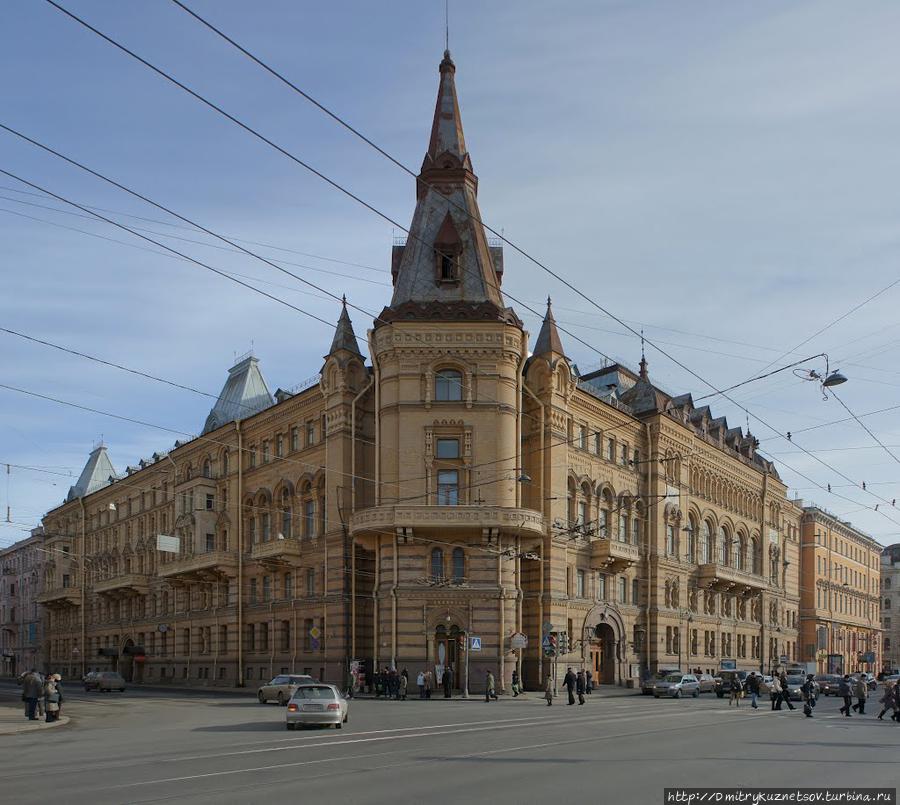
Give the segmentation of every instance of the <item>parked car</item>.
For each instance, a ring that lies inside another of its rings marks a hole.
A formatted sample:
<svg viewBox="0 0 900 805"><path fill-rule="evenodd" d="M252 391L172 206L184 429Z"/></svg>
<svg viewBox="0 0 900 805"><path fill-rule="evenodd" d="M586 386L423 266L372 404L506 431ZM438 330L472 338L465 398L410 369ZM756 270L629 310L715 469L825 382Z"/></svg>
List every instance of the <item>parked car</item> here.
<svg viewBox="0 0 900 805"><path fill-rule="evenodd" d="M715 692L715 678L709 674L701 674L698 676L699 690L700 693Z"/></svg>
<svg viewBox="0 0 900 805"><path fill-rule="evenodd" d="M841 676L836 674L820 674L815 676L815 680L820 690L820 694L824 696L837 696Z"/></svg>
<svg viewBox="0 0 900 805"><path fill-rule="evenodd" d="M322 683L303 683L296 688L287 706L286 719L286 729L291 730L309 725L333 725L339 730L349 719L349 702L334 685Z"/></svg>
<svg viewBox="0 0 900 805"><path fill-rule="evenodd" d="M303 684L317 682L314 678L308 675L278 675L268 683L259 687L257 697L260 704L265 704L274 699L281 706L286 705L289 701L298 687Z"/></svg>
<svg viewBox="0 0 900 805"><path fill-rule="evenodd" d="M699 681L695 675L689 674L674 673L669 675L655 683L653 694L656 699L665 696L674 698L678 698L689 695L695 698L700 695Z"/></svg>
<svg viewBox="0 0 900 805"><path fill-rule="evenodd" d="M683 674L680 668L661 668L654 674L650 675L643 680L641 688L642 694L647 695L654 693L654 687L656 683L663 680L671 674Z"/></svg>
<svg viewBox="0 0 900 805"><path fill-rule="evenodd" d="M83 682L85 693L92 690L103 691L108 691L117 690L124 693L126 684L124 678L118 672L105 671L103 672L91 672L85 675Z"/></svg>
<svg viewBox="0 0 900 805"><path fill-rule="evenodd" d="M723 698L728 692L730 695L731 683L732 678L736 675L740 679L742 687L744 687L748 673L747 671L739 670L722 670L716 677L715 692L718 697Z"/></svg>

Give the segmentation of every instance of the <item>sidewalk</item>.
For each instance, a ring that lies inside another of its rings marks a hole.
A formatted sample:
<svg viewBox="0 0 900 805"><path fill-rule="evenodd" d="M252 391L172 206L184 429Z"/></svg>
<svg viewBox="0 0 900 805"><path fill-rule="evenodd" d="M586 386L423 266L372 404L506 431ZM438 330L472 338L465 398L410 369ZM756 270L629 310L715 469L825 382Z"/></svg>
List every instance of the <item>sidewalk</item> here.
<svg viewBox="0 0 900 805"><path fill-rule="evenodd" d="M639 689L631 689L614 686L604 686L599 689L595 687L594 692L585 698L616 698L638 696L642 695ZM484 699L484 689L470 690L468 699L464 699L457 690L450 699L444 699L443 689L433 690L431 699L421 701L466 701ZM521 694L519 698L532 699L543 699L544 695L543 691L531 690ZM387 699L383 696L377 698L374 693L356 692L353 697L360 699ZM418 689L414 687L407 695L407 700L420 700ZM500 698L512 700L514 698L510 692L499 694ZM556 695L557 699L561 696L565 697L567 691L561 686Z"/></svg>
<svg viewBox="0 0 900 805"><path fill-rule="evenodd" d="M69 718L63 714L58 721L47 723L42 719L38 721L28 721L24 715L24 706L5 705L0 705L0 736L13 735L50 729L63 726L69 723Z"/></svg>

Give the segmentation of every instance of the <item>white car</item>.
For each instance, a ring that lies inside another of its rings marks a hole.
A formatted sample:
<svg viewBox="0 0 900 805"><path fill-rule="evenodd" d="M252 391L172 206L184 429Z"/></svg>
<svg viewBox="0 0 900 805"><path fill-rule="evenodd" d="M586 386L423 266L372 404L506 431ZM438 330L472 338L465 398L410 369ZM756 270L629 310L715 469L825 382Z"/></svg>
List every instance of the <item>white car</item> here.
<svg viewBox="0 0 900 805"><path fill-rule="evenodd" d="M298 686L288 704L286 715L286 729L291 730L309 725L333 725L339 730L349 719L349 701L344 698L336 686L323 683L310 683Z"/></svg>
<svg viewBox="0 0 900 805"><path fill-rule="evenodd" d="M285 674L274 677L270 682L259 687L257 697L260 704L264 704L273 699L281 706L286 705L299 685L315 682L312 676L306 675L298 675Z"/></svg>

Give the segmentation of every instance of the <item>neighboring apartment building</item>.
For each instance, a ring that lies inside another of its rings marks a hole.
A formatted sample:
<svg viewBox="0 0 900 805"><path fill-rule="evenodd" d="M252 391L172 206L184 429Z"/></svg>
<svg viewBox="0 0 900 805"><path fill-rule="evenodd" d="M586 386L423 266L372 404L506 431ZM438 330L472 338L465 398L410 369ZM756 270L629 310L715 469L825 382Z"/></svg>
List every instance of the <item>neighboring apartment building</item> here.
<svg viewBox="0 0 900 805"><path fill-rule="evenodd" d="M40 593L43 575L43 537L41 528L35 528L28 538L0 550L0 660L0 674L10 677L17 676L32 667L43 666L42 641L42 619L37 600Z"/></svg>
<svg viewBox="0 0 900 805"><path fill-rule="evenodd" d="M803 509L801 532L802 537L801 622L803 661L816 663L819 673L850 673L860 671L877 674L882 668L882 648L879 600L882 545L865 533L817 506L808 506Z"/></svg>
<svg viewBox="0 0 900 805"><path fill-rule="evenodd" d="M46 514L46 605L50 662L71 674L93 667L118 667L129 679L204 684L253 684L283 670L305 671L333 681L345 681L348 665L450 668L457 688L465 685L464 637L479 638L480 650L469 650L469 680L475 688L491 668L504 688L517 664L528 686L537 687L551 664L541 646L548 631L569 638L559 664L590 667L603 684L634 684L642 673L675 664L714 670L725 660L759 671L798 657L799 514L772 464L757 452L757 441L685 396L671 396L654 385L643 357L638 372L617 364L581 377L567 356L550 308L531 350L522 322L502 296L503 252L480 225L476 178L464 139L455 85L455 67L447 52L440 66L440 88L408 239L392 248L393 296L368 333L368 366L344 306L318 381L299 392L270 394L255 357L236 363L201 435L117 475L103 447L96 449L65 503Z"/></svg>
<svg viewBox="0 0 900 805"><path fill-rule="evenodd" d="M883 632L883 669L896 674L900 668L900 543L885 547L882 551L880 562L881 622Z"/></svg>

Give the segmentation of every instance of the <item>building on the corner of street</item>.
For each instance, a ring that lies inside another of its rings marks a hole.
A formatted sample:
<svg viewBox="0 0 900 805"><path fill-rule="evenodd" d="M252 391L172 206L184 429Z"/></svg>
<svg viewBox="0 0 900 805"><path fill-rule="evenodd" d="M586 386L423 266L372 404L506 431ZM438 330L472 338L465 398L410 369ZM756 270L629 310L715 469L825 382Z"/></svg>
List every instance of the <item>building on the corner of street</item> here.
<svg viewBox="0 0 900 805"><path fill-rule="evenodd" d="M39 527L32 530L29 537L0 550L0 676L15 677L33 667L41 667L44 662L42 651L42 619L37 600L42 588L43 574L43 529Z"/></svg>
<svg viewBox="0 0 900 805"><path fill-rule="evenodd" d="M818 673L880 672L882 668L882 650L879 597L882 545L870 536L818 506L804 506L801 527L801 637L803 662L815 663ZM797 505L803 506L803 501L796 501Z"/></svg>
<svg viewBox="0 0 900 805"><path fill-rule="evenodd" d="M881 624L883 631L882 647L883 651L883 669L891 673L897 673L900 668L900 618L896 613L900 599L900 543L885 547L882 551L880 561Z"/></svg>
<svg viewBox="0 0 900 805"><path fill-rule="evenodd" d="M660 667L769 669L784 657L797 660L799 511L786 497L786 487L753 438L686 394L671 396L653 383L643 355L637 370L615 363L582 375L570 360L549 306L535 342L502 296L503 248L481 226L476 177L463 132L450 52L440 62L438 95L408 238L392 245L393 295L368 332L366 360L344 305L319 375L305 386L271 394L254 355L236 362L200 436L117 473L100 445L66 501L45 516L47 561L43 596L51 663L70 672L115 667L130 680L208 685L253 684L289 670L344 682L351 660L365 668L449 669L456 689L466 685L465 637L480 638L480 651L469 650L468 687L478 689L490 668L504 690L516 665L530 688L538 686L553 662L541 648L546 632L568 648L557 664L591 668L599 683L625 685Z"/></svg>

